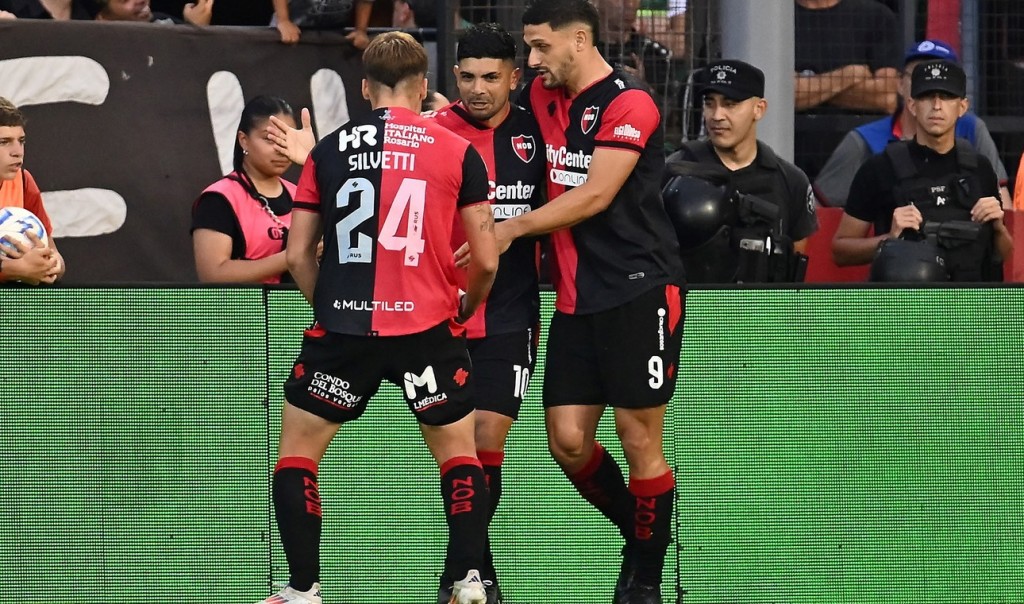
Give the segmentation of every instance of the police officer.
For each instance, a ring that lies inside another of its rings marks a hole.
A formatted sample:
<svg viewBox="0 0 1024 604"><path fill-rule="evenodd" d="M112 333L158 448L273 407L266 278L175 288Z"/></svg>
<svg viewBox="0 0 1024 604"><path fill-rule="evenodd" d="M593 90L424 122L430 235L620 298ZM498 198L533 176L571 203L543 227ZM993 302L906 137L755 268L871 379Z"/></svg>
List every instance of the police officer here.
<svg viewBox="0 0 1024 604"><path fill-rule="evenodd" d="M966 78L963 69L950 61L938 60L917 64L911 77L911 98L906 107L916 119L917 131L913 140L894 142L864 164L854 177L847 205L832 243L833 256L838 265L866 264L872 261L883 242L890 239L929 238L942 250L950 279L954 281L996 281L1002 278L1001 260L1012 250L1012 240L1004 224L997 179L991 163L955 134L956 120L967 111Z"/></svg>
<svg viewBox="0 0 1024 604"><path fill-rule="evenodd" d="M669 182L664 190L665 201L680 234L688 280L692 282L705 278L713 282L729 281L752 282L801 280L805 262L799 261L805 251L808 237L817 230L816 201L807 176L793 164L778 157L770 147L757 139L757 124L767 112L767 102L764 96L764 73L753 65L737 60L724 60L708 65L700 91L703 96L703 117L708 140L688 141L669 158L668 175L699 172L678 162L694 162L725 174L726 186L739 196L733 196L731 203L737 205L735 211L719 212L720 216L735 216L734 225L724 225L733 230L728 242L729 252L739 254L738 268L727 275L694 275L701 258L687 258L687 249L692 250L702 242L684 239L687 225L680 224L696 214L678 204L693 203L692 186L684 182ZM722 258L721 250L712 252L703 256ZM756 261L757 255L772 260L768 263Z"/></svg>

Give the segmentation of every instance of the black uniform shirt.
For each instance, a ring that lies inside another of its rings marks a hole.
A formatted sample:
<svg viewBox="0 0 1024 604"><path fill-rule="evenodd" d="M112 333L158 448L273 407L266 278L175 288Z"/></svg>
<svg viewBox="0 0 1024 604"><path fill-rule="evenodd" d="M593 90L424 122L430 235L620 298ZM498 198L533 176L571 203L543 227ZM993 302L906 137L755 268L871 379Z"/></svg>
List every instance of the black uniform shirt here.
<svg viewBox="0 0 1024 604"><path fill-rule="evenodd" d="M794 241L805 239L818 230L815 196L805 173L793 164L776 156L767 145L758 140L758 152L754 160L750 165L738 170L731 170L732 177L741 184L736 188L741 193L755 194L780 206L781 233ZM770 182L772 190L770 195L758 191L744 190L743 182L758 179L763 176L766 182ZM680 158L686 161L701 161L685 144L670 160ZM721 160L711 147L711 142L705 142L716 164L725 167Z"/></svg>
<svg viewBox="0 0 1024 604"><path fill-rule="evenodd" d="M852 183L845 211L848 215L863 221L873 223L876 235L890 232L893 212L902 202L895 199L896 174L891 162L884 152L871 157L858 171ZM940 154L928 147L919 144L915 141L906 141L919 176L944 181L958 170L955 150ZM991 164L984 156L978 155L975 176L981 188L977 197L998 196L998 181Z"/></svg>

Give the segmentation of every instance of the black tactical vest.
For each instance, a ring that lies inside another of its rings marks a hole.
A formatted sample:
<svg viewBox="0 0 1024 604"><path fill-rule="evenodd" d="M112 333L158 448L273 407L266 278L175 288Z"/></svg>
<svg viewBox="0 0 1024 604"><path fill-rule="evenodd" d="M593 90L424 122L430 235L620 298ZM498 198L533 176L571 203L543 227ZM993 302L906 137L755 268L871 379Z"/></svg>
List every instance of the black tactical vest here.
<svg viewBox="0 0 1024 604"><path fill-rule="evenodd" d="M951 281L1002 281L1002 266L994 251L994 228L991 222L981 224L971 223L971 210L980 198L981 186L977 176L978 156L967 141L958 138L954 147L957 171L939 178L921 176L911 154L909 143L894 143L887 146L884 152L893 167L896 177L893 193L897 206L915 205L923 216L923 228L918 237L931 239L942 250Z"/></svg>
<svg viewBox="0 0 1024 604"><path fill-rule="evenodd" d="M732 232L731 247L738 252L739 266L735 281L741 283L802 281L806 266L806 257L794 252L792 240L784 233L781 215L789 206L787 199L789 189L782 170L777 169L770 172L749 170L742 173L730 172L730 185L738 194L739 220ZM720 165L720 161L706 141L687 141L684 146L700 164ZM769 147L757 141L757 162L766 161L778 165L777 157ZM764 213L757 209L768 209Z"/></svg>

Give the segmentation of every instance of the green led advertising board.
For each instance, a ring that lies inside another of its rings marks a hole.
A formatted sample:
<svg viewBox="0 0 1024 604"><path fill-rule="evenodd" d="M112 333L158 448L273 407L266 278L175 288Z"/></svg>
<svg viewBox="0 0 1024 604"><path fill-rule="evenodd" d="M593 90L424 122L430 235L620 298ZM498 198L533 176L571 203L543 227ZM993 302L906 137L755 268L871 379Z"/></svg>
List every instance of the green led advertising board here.
<svg viewBox="0 0 1024 604"><path fill-rule="evenodd" d="M976 289L732 289L692 291L688 297L679 386L667 418L666 450L677 479L675 534L665 574L665 602L728 603L1024 602L1024 311L1024 288ZM0 378L0 533L6 536L0 559L8 587L26 602L253 602L270 593L270 582L288 580L269 497L282 385L311 314L298 292L284 288L6 288L1 290L8 333ZM323 570L325 602L339 604L432 602L446 538L436 469L396 388L383 388L362 420L343 427L320 468L324 503ZM519 421L510 436L504 470L504 492L491 537L508 603L549 604L547 585L561 585L568 603L610 602L620 544L616 532L575 494L546 452L538 370ZM610 421L604 421L599 437L623 463ZM552 312L552 296L544 294L545 318Z"/></svg>

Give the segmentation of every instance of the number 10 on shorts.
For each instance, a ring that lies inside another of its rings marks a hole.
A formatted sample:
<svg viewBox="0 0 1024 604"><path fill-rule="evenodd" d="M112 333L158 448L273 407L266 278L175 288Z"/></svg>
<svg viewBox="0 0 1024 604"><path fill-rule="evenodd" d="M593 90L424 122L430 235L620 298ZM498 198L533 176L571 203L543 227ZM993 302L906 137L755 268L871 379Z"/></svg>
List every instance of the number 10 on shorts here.
<svg viewBox="0 0 1024 604"><path fill-rule="evenodd" d="M523 399L528 388L530 377L530 368L516 364L512 366L515 373L514 388L514 396L519 399Z"/></svg>

